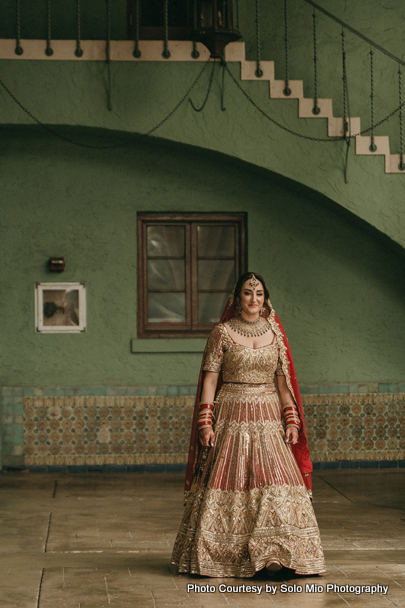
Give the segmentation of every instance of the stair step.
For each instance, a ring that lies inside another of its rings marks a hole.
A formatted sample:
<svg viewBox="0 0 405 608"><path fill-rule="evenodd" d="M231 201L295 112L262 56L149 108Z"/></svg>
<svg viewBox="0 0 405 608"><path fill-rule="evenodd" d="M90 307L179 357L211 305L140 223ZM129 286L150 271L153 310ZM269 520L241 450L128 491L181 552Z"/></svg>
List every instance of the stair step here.
<svg viewBox="0 0 405 608"><path fill-rule="evenodd" d="M385 172L388 173L405 173L405 170L401 170L399 169L400 159L400 154L391 154L388 156L386 156L385 168ZM405 155L403 155L403 161L405 164Z"/></svg>
<svg viewBox="0 0 405 608"><path fill-rule="evenodd" d="M315 100L310 98L300 98L299 101L299 118L326 118L333 117L332 99L318 99L318 107L320 111L319 114L314 114L313 109L315 105Z"/></svg>
<svg viewBox="0 0 405 608"><path fill-rule="evenodd" d="M333 137L340 137L344 135L344 119L342 118L332 116L328 118L328 136ZM350 121L350 126L349 133L354 134L359 133L361 129L360 122L361 122L359 117L351 117L349 123Z"/></svg>
<svg viewBox="0 0 405 608"><path fill-rule="evenodd" d="M371 140L371 136L356 136L356 154L363 155L380 155L382 154L390 156L389 140L389 136L377 136L373 139L377 148L375 152L370 150Z"/></svg>
<svg viewBox="0 0 405 608"><path fill-rule="evenodd" d="M270 81L274 80L274 61L264 61L260 64L263 75L260 77L256 76L256 62L250 61L246 61L241 63L241 80L254 80L263 81L270 80Z"/></svg>

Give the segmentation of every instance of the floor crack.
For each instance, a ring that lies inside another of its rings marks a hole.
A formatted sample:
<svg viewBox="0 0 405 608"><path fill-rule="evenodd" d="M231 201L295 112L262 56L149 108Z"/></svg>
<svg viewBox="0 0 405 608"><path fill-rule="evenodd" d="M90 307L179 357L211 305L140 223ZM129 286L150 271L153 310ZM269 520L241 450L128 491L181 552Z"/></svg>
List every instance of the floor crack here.
<svg viewBox="0 0 405 608"><path fill-rule="evenodd" d="M40 580L39 584L38 591L37 599L36 608L39 608L40 604L40 598L41 594L42 584L44 573L44 568L42 568Z"/></svg>
<svg viewBox="0 0 405 608"><path fill-rule="evenodd" d="M341 495L345 498L351 503L353 504L353 501L351 500L344 494L339 490L336 488L329 482L325 479L319 475L318 478L322 479L324 482Z"/></svg>
<svg viewBox="0 0 405 608"><path fill-rule="evenodd" d="M48 526L45 540L43 552L46 553L47 551L47 546L50 530L52 514L52 512L50 512L49 517Z"/></svg>

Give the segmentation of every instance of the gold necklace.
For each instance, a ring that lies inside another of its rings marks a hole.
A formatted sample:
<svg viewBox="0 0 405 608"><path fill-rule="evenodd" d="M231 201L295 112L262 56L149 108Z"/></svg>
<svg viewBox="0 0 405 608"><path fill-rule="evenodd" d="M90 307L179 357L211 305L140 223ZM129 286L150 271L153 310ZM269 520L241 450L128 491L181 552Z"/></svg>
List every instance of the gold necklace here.
<svg viewBox="0 0 405 608"><path fill-rule="evenodd" d="M253 321L249 321L245 319L240 315L236 316L238 317L233 317L228 321L229 327L237 333L243 336L250 337L257 337L262 335L266 333L270 329L270 325L265 318L259 316L257 320Z"/></svg>

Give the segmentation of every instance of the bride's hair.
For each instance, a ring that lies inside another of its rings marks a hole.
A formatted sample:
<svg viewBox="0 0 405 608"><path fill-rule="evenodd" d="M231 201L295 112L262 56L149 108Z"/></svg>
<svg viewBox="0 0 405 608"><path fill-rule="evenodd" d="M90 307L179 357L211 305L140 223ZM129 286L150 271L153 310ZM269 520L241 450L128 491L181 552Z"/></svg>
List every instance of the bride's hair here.
<svg viewBox="0 0 405 608"><path fill-rule="evenodd" d="M236 312L237 306L240 299L240 296L244 283L248 280L254 277L262 284L264 292L264 306L270 315L271 310L268 304L269 298L269 292L263 278L260 274L253 272L246 272L240 276L235 286L234 294L233 307Z"/></svg>

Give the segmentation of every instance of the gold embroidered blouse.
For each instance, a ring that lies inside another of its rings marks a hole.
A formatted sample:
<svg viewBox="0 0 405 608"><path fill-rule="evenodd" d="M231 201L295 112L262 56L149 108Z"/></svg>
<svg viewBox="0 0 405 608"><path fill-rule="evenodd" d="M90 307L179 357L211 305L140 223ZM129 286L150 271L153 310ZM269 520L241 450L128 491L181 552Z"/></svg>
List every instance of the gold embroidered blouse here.
<svg viewBox="0 0 405 608"><path fill-rule="evenodd" d="M277 342L275 338L271 344L255 349L234 342L228 333L224 325L220 323L213 328L208 339L205 362L203 370L219 373L222 368L223 382L228 383L269 384L274 384L274 374L283 375Z"/></svg>

